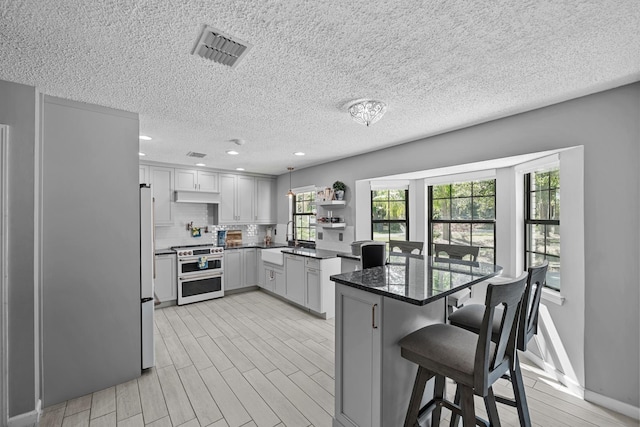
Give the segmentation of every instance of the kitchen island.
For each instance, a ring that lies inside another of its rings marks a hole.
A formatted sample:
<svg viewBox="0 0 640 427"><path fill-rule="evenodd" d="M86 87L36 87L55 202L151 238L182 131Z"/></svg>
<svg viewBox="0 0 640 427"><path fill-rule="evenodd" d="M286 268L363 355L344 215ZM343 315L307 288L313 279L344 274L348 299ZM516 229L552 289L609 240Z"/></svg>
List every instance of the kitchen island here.
<svg viewBox="0 0 640 427"><path fill-rule="evenodd" d="M426 325L444 322L446 313L446 296L500 274L503 268L490 264L408 255L397 255L393 254L386 266L334 275L330 279L336 283L336 338L335 405L334 427L378 427L403 425L417 366L401 357L398 341L408 334ZM430 380L425 393L425 402L431 397L432 384Z"/></svg>

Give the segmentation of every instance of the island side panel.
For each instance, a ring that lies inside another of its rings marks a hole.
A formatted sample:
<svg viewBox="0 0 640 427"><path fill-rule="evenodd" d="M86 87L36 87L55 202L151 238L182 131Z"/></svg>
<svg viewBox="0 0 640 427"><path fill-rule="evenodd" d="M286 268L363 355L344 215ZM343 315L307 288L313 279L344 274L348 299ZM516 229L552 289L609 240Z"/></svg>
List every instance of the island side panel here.
<svg viewBox="0 0 640 427"><path fill-rule="evenodd" d="M382 426L403 426L418 365L403 358L398 343L403 337L420 328L433 324L442 323L445 307L442 299L422 306L415 305L387 297L383 297L382 322ZM427 383L423 400L423 405L433 396L433 379Z"/></svg>

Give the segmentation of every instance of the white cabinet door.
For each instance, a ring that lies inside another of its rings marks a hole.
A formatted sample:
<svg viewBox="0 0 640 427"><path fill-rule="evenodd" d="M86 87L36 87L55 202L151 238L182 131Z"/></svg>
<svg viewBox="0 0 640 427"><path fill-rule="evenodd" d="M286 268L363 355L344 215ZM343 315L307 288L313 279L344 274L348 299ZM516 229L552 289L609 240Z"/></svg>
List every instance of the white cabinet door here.
<svg viewBox="0 0 640 427"><path fill-rule="evenodd" d="M154 282L155 286L154 293L161 302L177 300L177 287L176 264L176 255L157 255L155 258L155 278Z"/></svg>
<svg viewBox="0 0 640 427"><path fill-rule="evenodd" d="M262 249L257 249L256 252L256 265L257 263L256 273L257 285L262 288L266 287L265 286L265 278L264 263L262 259L261 253Z"/></svg>
<svg viewBox="0 0 640 427"><path fill-rule="evenodd" d="M304 257L292 255L285 255L285 266L286 286L285 297L290 300L301 305L305 305L305 274Z"/></svg>
<svg viewBox="0 0 640 427"><path fill-rule="evenodd" d="M178 190L195 191L197 190L197 170L175 169L175 190L178 191Z"/></svg>
<svg viewBox="0 0 640 427"><path fill-rule="evenodd" d="M381 427L380 377L381 373L381 319L382 297L342 285L336 284L336 364L335 369L336 389L335 412L336 420L345 426L374 427ZM347 352L343 351L342 343L349 343Z"/></svg>
<svg viewBox="0 0 640 427"><path fill-rule="evenodd" d="M148 184L150 183L149 174L149 167L145 165L139 165L139 183L142 184Z"/></svg>
<svg viewBox="0 0 640 427"><path fill-rule="evenodd" d="M152 166L150 170L151 185L154 201L154 217L155 225L173 225L174 221L173 216L172 200L174 181L174 169L170 168Z"/></svg>
<svg viewBox="0 0 640 427"><path fill-rule="evenodd" d="M255 198L255 220L257 223L268 224L272 224L276 223L276 204L274 199L276 190L275 189L275 180L268 178L263 178L259 177L255 179L256 184L255 187L256 191Z"/></svg>
<svg viewBox="0 0 640 427"><path fill-rule="evenodd" d="M244 286L254 286L258 284L257 275L257 254L256 249L251 248L249 249L242 249L242 252L244 252Z"/></svg>
<svg viewBox="0 0 640 427"><path fill-rule="evenodd" d="M255 182L254 177L238 175L237 178L237 187L236 203L237 209L236 211L237 221L243 223L255 223L254 214Z"/></svg>
<svg viewBox="0 0 640 427"><path fill-rule="evenodd" d="M286 284L285 275L282 270L275 269L274 271L275 281L274 286L275 284L274 291L275 293L282 296L285 296L286 292Z"/></svg>
<svg viewBox="0 0 640 427"><path fill-rule="evenodd" d="M322 297L321 280L320 271L316 269L307 267L305 271L306 277L305 281L306 287L306 307L319 313L322 313Z"/></svg>
<svg viewBox="0 0 640 427"><path fill-rule="evenodd" d="M218 177L218 173L211 172L205 171L197 171L197 179L198 191L215 192L219 192Z"/></svg>
<svg viewBox="0 0 640 427"><path fill-rule="evenodd" d="M225 290L233 290L243 287L243 261L243 254L242 250L229 250L224 252L224 284Z"/></svg>
<svg viewBox="0 0 640 427"><path fill-rule="evenodd" d="M236 210L235 206L236 194L236 175L228 174L220 174L219 179L220 198L219 211L219 223L232 223L236 222Z"/></svg>

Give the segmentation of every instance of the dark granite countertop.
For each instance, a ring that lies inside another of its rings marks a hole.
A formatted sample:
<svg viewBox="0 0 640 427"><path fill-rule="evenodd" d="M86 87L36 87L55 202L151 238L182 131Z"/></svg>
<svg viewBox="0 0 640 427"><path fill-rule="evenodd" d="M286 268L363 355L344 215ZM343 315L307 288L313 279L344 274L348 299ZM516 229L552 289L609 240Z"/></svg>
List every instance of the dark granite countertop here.
<svg viewBox="0 0 640 427"><path fill-rule="evenodd" d="M225 250L241 249L245 249L256 248L261 249L282 248L286 248L287 246L283 244L274 244L266 245L262 243L241 243L243 244L231 245L227 245L223 246Z"/></svg>
<svg viewBox="0 0 640 427"><path fill-rule="evenodd" d="M339 257L355 260L360 262L361 258L359 255L354 255L351 253L346 253L340 252L336 255Z"/></svg>
<svg viewBox="0 0 640 427"><path fill-rule="evenodd" d="M176 254L175 250L168 248L164 248L160 249L156 249L155 251L155 255L169 255Z"/></svg>
<svg viewBox="0 0 640 427"><path fill-rule="evenodd" d="M326 259L335 258L345 254L341 252L320 249L304 248L285 247L282 251L284 253L307 257L317 259Z"/></svg>
<svg viewBox="0 0 640 427"><path fill-rule="evenodd" d="M417 305L424 305L442 298L452 293L463 289L500 274L502 270L500 266L484 263L472 262L411 255L398 255L394 254L385 266L345 273L331 276L332 281L369 292L392 298Z"/></svg>

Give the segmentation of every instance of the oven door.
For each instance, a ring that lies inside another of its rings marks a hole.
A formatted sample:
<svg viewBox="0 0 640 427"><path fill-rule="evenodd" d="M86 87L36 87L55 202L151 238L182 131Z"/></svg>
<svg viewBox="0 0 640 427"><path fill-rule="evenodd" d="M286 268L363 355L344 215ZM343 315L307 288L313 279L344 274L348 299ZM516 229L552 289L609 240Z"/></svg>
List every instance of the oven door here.
<svg viewBox="0 0 640 427"><path fill-rule="evenodd" d="M193 276L205 274L214 274L217 272L222 272L223 265L222 264L223 260L222 257L208 257L205 256L201 257L194 257L178 258L178 277L185 276ZM207 261L203 261L205 257Z"/></svg>
<svg viewBox="0 0 640 427"><path fill-rule="evenodd" d="M178 277L178 299L177 304L180 305L207 300L224 296L224 285L222 272L212 274L203 274L196 276Z"/></svg>

